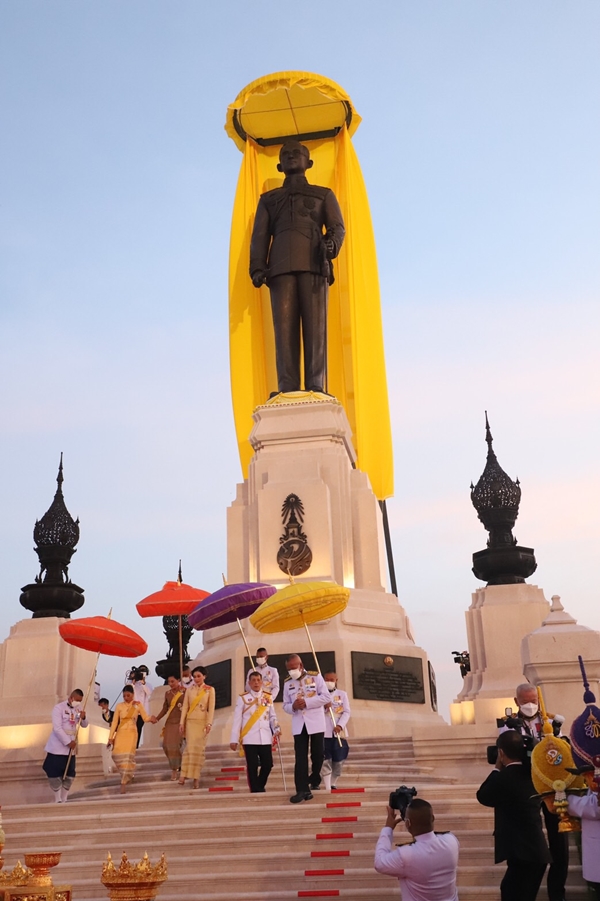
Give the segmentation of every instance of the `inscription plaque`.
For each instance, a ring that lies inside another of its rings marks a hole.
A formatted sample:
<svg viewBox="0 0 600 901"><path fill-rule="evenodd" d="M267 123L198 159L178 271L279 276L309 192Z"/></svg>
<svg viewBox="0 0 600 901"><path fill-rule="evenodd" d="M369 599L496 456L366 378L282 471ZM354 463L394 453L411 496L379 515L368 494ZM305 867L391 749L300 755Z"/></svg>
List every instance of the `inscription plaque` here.
<svg viewBox="0 0 600 901"><path fill-rule="evenodd" d="M215 689L215 709L219 709L231 706L232 702L231 698L232 664L231 658L211 664L207 667L207 673L206 682Z"/></svg>
<svg viewBox="0 0 600 901"><path fill-rule="evenodd" d="M425 703L424 679L421 658L351 651L353 694L355 699L421 704Z"/></svg>
<svg viewBox="0 0 600 901"><path fill-rule="evenodd" d="M274 667L278 670L280 678L280 690L275 703L283 701L283 683L288 677L287 671L285 665L285 660L288 654L269 654L268 659L268 665ZM335 652L331 651L318 651L318 658L322 673L331 672L335 672ZM318 671L315 663L313 654L309 651L290 651L290 653L298 653L302 660L306 670L311 673L315 673ZM250 662L248 657L244 657L244 680L250 668ZM241 685L240 692L244 690L244 684Z"/></svg>

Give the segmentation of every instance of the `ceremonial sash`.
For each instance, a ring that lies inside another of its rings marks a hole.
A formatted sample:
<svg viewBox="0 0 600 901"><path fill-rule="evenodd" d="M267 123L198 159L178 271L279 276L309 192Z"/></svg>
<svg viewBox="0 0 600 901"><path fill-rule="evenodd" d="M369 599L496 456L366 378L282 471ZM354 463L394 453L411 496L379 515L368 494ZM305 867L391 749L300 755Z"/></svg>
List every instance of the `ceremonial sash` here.
<svg viewBox="0 0 600 901"><path fill-rule="evenodd" d="M240 735L240 743L239 752L240 756L244 756L243 745L243 739L250 731L262 716L268 707L259 703L260 698L253 701L258 705L256 709L245 725L241 730Z"/></svg>
<svg viewBox="0 0 600 901"><path fill-rule="evenodd" d="M202 699L204 692L209 693L211 687L203 687L203 688L193 701L190 704L188 709L187 716L189 716L195 709L198 705Z"/></svg>
<svg viewBox="0 0 600 901"><path fill-rule="evenodd" d="M134 715L139 715L136 706L137 702L132 702L132 705L125 715L119 716L119 720L115 729L112 735L112 739L109 734L109 741L113 740L120 725L127 721L132 720Z"/></svg>
<svg viewBox="0 0 600 901"><path fill-rule="evenodd" d="M168 721L169 717L177 703L177 702L183 693L180 691L173 697L166 715L165 721L165 725L161 731L161 737L165 736L164 735L166 723Z"/></svg>

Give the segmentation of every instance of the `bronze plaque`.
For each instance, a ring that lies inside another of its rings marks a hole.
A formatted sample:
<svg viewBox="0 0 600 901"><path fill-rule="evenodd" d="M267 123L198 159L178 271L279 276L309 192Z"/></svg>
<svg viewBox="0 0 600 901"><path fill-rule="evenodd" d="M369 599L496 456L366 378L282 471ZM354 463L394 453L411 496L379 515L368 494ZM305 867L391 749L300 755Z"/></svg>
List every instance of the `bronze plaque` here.
<svg viewBox="0 0 600 901"><path fill-rule="evenodd" d="M386 654L379 654L351 651L352 669L353 697L357 699L421 704L425 704L425 694L422 662L420 658Z"/></svg>

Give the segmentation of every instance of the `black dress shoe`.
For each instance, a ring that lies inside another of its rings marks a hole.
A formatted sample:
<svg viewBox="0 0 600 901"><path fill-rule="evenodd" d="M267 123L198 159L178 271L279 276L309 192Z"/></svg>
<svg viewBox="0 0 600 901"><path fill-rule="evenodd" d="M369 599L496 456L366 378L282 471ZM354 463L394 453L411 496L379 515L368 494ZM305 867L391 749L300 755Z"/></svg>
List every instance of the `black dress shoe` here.
<svg viewBox="0 0 600 901"><path fill-rule="evenodd" d="M310 800L314 797L310 791L308 792L299 792L290 798L290 803L300 803L306 800Z"/></svg>
<svg viewBox="0 0 600 901"><path fill-rule="evenodd" d="M311 791L319 790L321 789L321 785L320 784L318 785L311 785Z"/></svg>

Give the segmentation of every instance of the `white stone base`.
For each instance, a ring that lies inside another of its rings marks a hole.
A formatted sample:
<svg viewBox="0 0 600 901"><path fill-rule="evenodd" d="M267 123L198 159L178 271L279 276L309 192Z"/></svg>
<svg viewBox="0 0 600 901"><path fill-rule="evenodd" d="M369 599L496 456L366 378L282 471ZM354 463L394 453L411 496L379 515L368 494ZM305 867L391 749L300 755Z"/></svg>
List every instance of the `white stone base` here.
<svg viewBox="0 0 600 901"><path fill-rule="evenodd" d="M21 620L12 627L9 636L0 646L0 750L17 748L30 749L32 756L38 756L51 731L51 712L56 703L66 699L75 688L79 688L85 693L95 670L96 654L70 646L59 636L58 627L65 619L50 617ZM106 742L107 728L94 701L92 688L87 706L90 727L80 730L80 744Z"/></svg>

